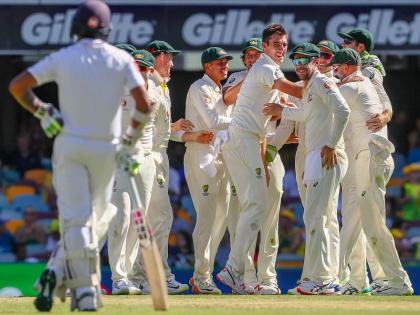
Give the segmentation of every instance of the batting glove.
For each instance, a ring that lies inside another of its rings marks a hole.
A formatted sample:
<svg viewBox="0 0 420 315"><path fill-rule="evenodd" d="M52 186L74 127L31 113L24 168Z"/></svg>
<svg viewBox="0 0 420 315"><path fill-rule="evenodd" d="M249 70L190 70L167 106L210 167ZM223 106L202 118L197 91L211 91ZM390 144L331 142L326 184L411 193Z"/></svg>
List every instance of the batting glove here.
<svg viewBox="0 0 420 315"><path fill-rule="evenodd" d="M139 174L140 166L142 163L141 152L134 148L134 141L129 135L125 134L121 138L121 147L117 154L117 160L118 166L128 172L130 176L135 176Z"/></svg>
<svg viewBox="0 0 420 315"><path fill-rule="evenodd" d="M35 117L39 119L42 128L47 137L51 138L57 135L61 132L64 122L61 114L52 104L48 103L44 103L39 107L34 114Z"/></svg>

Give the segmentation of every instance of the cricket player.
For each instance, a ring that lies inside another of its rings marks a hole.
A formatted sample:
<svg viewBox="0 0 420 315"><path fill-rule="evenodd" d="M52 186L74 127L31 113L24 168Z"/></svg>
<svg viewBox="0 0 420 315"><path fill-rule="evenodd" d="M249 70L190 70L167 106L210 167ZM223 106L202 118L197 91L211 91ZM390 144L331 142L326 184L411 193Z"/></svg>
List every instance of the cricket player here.
<svg viewBox="0 0 420 315"><path fill-rule="evenodd" d="M139 169L139 173L135 178L143 208L148 216L150 209L149 205L155 194L169 193L162 189L167 181L156 168L155 160L157 155L154 151L162 145L161 141L168 141L170 133L170 113L168 113L167 102L159 95L150 82L150 77L154 70L155 57L145 50L136 50L125 43L116 47L129 50L135 59L147 84L149 98L153 108L151 119L145 127L142 136L138 140L135 146L139 148L140 155L135 156L141 164ZM108 234L108 247L113 284L113 294L140 294L144 290L146 294L150 293L145 279L144 270L139 270L142 285L141 289L129 280L128 277L138 256L139 248L138 237L134 225L130 220L132 194L127 173L123 170L118 170L113 194L112 203L119 208L119 214ZM200 131L198 132L183 132L182 141L199 141L207 143L212 139L212 133ZM127 122L127 118L133 107L132 99L128 96L122 100L123 114L123 125ZM169 291L172 295L180 291L168 286ZM161 232L160 228L154 224L154 231ZM162 138L162 130L166 131L166 137ZM154 186L159 182L159 190ZM124 197L127 191L130 198ZM164 209L171 205L164 204Z"/></svg>
<svg viewBox="0 0 420 315"><path fill-rule="evenodd" d="M366 77L363 81L347 83L346 81L355 76L361 76L360 68L361 62L359 54L351 48L344 48L336 53L329 65L335 65L335 74L344 84L339 89L346 100L351 110L349 124L345 132L350 134L345 137L349 161L349 182L355 182L356 207L352 209L352 220L357 222L352 226L354 230L349 239L347 252L344 259L348 261L350 256L362 229L388 281L371 293L378 295L413 295L413 289L409 278L401 264L395 246L393 238L385 223L385 201L386 185L392 174L394 166L391 154L394 150L392 143L388 141L386 127L373 133L366 124L366 121L376 113L381 113L383 109L380 99L370 80ZM365 284L361 278L358 284L355 279L351 279L352 283L348 283L348 289L361 290ZM343 216L343 225L346 223Z"/></svg>
<svg viewBox="0 0 420 315"><path fill-rule="evenodd" d="M268 145L271 150L272 155L265 155L268 157L268 167L270 178L270 182L268 188L268 205L269 209L261 229L261 241L258 258L258 268L257 272L254 264L255 244L252 244L247 260L245 270L244 280L256 289L254 293L267 295L280 294L280 290L278 286L275 265L278 248L278 223L280 203L283 190L282 188L284 173L284 167L278 154L278 150L283 145L276 142L280 135L276 135L276 127L275 122L272 122L272 131L267 141ZM226 104L233 104L236 102L237 96L248 71L258 59L263 51L261 38L251 38L242 46L242 60L247 70L232 73L223 88L223 97ZM236 226L239 215L239 206L230 207L229 214L230 236L232 245L236 232Z"/></svg>
<svg viewBox="0 0 420 315"><path fill-rule="evenodd" d="M111 278L113 282L112 287L112 294L118 295L125 294L141 294L142 290L134 284L128 278L128 274L131 270L135 260L139 251L139 240L134 225L129 230L131 218L131 200L134 200L133 193L129 184L130 176L124 168L121 167L116 170L115 180L111 202L111 206L116 207L118 210L116 217L111 223L108 233L108 247L109 261L112 274ZM153 144L152 140L155 127L156 114L159 106L154 105L150 116L150 120L144 127L142 136L138 139L134 146L139 150L134 157L141 165L139 169L139 173L134 176L135 180L142 204L141 207L147 212L150 202L155 174L154 167L154 161L151 155ZM147 83L149 73L153 72L154 58L151 54L144 50L137 50L134 46L127 44L120 44L115 46L126 51L132 55L141 71L141 74ZM135 102L131 95L127 95L121 100L122 114L122 130L126 129L130 122L130 117L135 107ZM148 88L148 94L151 104L160 104L159 96Z"/></svg>
<svg viewBox="0 0 420 315"><path fill-rule="evenodd" d="M213 143L207 145L188 143L184 159L184 166L186 178L197 215L196 223L193 233L195 263L193 277L189 280L194 294L221 294L220 289L213 283L212 274L217 249L226 229L228 211L229 207L230 193L229 177L225 170L224 162L220 154L215 153ZM186 118L192 122L196 128L210 130L214 132L227 129L231 119L229 115L230 107L223 102L221 81L226 79L229 67L228 63L233 57L220 47L210 47L203 51L201 61L205 74L190 86L186 101ZM200 166L207 157L216 154L214 164L215 171L212 175Z"/></svg>
<svg viewBox="0 0 420 315"><path fill-rule="evenodd" d="M9 87L12 94L21 105L41 121L41 126L49 137L56 136L53 149L53 163L54 185L57 192L61 238L57 252L41 275L39 282L41 290L35 301L36 308L40 311L51 311L54 295L59 292L64 299L66 288L71 289L71 310L94 311L101 305L100 294L100 276L98 250L98 236L105 233L98 230L98 222L103 215L110 201L116 161L117 146L121 131L121 110L118 102L128 90L135 100L136 108L132 116L131 124L125 132L123 145L120 156L125 157L132 154L132 144L141 134L141 129L149 120L150 107L142 79L131 55L105 42L110 30L111 13L109 8L103 1L89 0L79 6L75 13L70 33L78 38L77 42L48 56L13 79ZM59 89L59 100L61 113L52 105L42 101L31 91L35 87L51 81L57 82Z"/></svg>
<svg viewBox="0 0 420 315"><path fill-rule="evenodd" d="M341 295L341 289L338 283L337 275L332 275L331 271L336 268L332 264L331 235L338 235L338 227L335 223L337 214L337 204L336 200L340 183L346 171L347 165L347 158L344 151L343 132L347 123L350 111L334 82L319 72L317 68L317 60L320 56L320 49L312 43L303 43L294 48L290 57L295 66L295 70L299 78L304 81L304 90L302 100L304 109L296 108L287 108L278 104L268 104L264 106L264 113L298 121L305 121L305 144L306 154L304 172L304 185L306 183L304 220L306 232L306 241L304 267L306 275L309 280L300 283L297 290L300 294L315 295Z"/></svg>
<svg viewBox="0 0 420 315"><path fill-rule="evenodd" d="M247 258L252 245L255 241L268 211L267 200L267 187L269 180L269 175L265 161L265 155L264 144L267 132L267 125L271 118L263 115L262 110L263 104L280 99L279 90L300 97L302 89L284 78L279 66L287 49L287 34L283 26L274 23L264 30L262 38L264 52L248 72L243 82L235 104L232 120L228 130L228 141L222 145L222 153L229 173L237 192L241 209L237 226L235 239L225 268L216 276L219 281L230 288L235 292L241 294L251 294L255 292L254 287L244 281L245 267Z"/></svg>
<svg viewBox="0 0 420 315"><path fill-rule="evenodd" d="M150 89L154 90L162 100L160 108L156 117L153 139L152 157L154 162L154 166L155 174L153 182L150 204L147 211L147 216L154 232L154 236L158 245L162 259L165 271L168 290L168 294L181 294L189 289L188 285L176 281L175 276L171 271L167 262L168 256L168 239L173 219L173 214L168 192L169 168L169 160L166 152L169 140L188 142L195 142L203 144L209 143L213 137L213 133L209 131L191 131L194 126L188 119L181 119L174 123L171 122L171 103L169 91L167 84L170 78L170 73L173 66L173 59L180 51L174 49L169 43L159 40L155 40L148 44L146 49L155 57L154 68L149 81ZM137 258L134 264L130 279L141 286L144 294L150 292L143 266Z"/></svg>
<svg viewBox="0 0 420 315"><path fill-rule="evenodd" d="M342 283L351 282L343 288L345 294L354 294L359 293L370 294L371 291L380 288L386 281L385 275L369 246L363 234L356 240L356 244L353 246L348 243L353 233L355 224L357 224L357 218L352 215L354 208L358 206L356 201L355 184L351 174L354 170L350 167L348 177L343 179L343 203L342 212L344 224L340 233L341 241L341 257L339 277ZM351 48L356 50L360 54L362 62L361 69L362 74L370 79L380 99L383 109L374 114L366 120L366 124L370 129L375 132L385 128L392 116L392 106L388 96L383 86L383 78L386 74L381 62L377 56L370 54L374 47L373 37L369 31L362 29L354 29L346 33L338 33L343 39L342 47L347 48ZM373 280L369 288L369 285L366 268L366 257L368 261ZM343 257L348 255L350 246L353 250L349 261ZM363 287L362 291L354 288L351 284L353 284L358 288Z"/></svg>
<svg viewBox="0 0 420 315"><path fill-rule="evenodd" d="M295 158L295 170L298 189L302 204L304 205L306 188L303 182L304 169L306 156L305 143L305 123L296 121L294 125L294 132L298 139L298 145ZM319 72L335 82L340 81L333 76L333 67L327 65L334 55L339 49L338 45L329 40L321 40L317 45L320 50L320 57L318 58L317 65ZM331 234L331 259L332 257L331 265L336 267L331 269L331 274L337 282L339 253L339 234ZM296 290L300 283L306 281L310 281L306 274L305 265L304 267L301 276L297 283L298 285L294 288L288 290L288 294L293 295L297 295L301 294ZM288 102L294 104L299 108L302 108L303 104L300 99L288 96ZM287 120L283 118L279 126L286 124ZM333 231L337 232L338 230L338 221L333 222L337 227ZM298 83L303 85L303 81L299 81Z"/></svg>

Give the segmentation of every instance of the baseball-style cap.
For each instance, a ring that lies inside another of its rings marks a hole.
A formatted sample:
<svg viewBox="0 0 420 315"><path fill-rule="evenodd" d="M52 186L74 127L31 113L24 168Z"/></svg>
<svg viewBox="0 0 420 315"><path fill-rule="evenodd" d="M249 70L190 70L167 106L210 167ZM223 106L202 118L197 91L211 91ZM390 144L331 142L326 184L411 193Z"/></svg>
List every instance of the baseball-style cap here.
<svg viewBox="0 0 420 315"><path fill-rule="evenodd" d="M155 40L151 42L146 46L146 50L152 54L157 52L158 53L162 52L166 53L170 53L174 55L176 55L180 53L182 51L174 49L170 44L164 41L159 40Z"/></svg>
<svg viewBox="0 0 420 315"><path fill-rule="evenodd" d="M340 64L357 65L361 65L361 61L360 54L356 51L354 49L348 48L345 48L341 49L337 52L335 54L331 60L328 64L329 66L335 64Z"/></svg>
<svg viewBox="0 0 420 315"><path fill-rule="evenodd" d="M364 29L357 28L347 32L338 32L338 34L341 38L346 39L354 40L357 42L362 43L365 45L366 49L369 53L373 50L374 45L374 41L371 33L368 31Z"/></svg>
<svg viewBox="0 0 420 315"><path fill-rule="evenodd" d="M227 52L223 49L219 47L210 47L203 51L201 58L201 64L203 65L212 61L221 59L226 58L228 59L226 60L232 60L233 58L231 55L227 54Z"/></svg>
<svg viewBox="0 0 420 315"><path fill-rule="evenodd" d="M135 50L132 55L133 55L134 59L141 65L149 68L153 68L154 67L155 59L153 55L147 51L145 50Z"/></svg>
<svg viewBox="0 0 420 315"><path fill-rule="evenodd" d="M319 58L320 56L320 52L319 48L315 45L311 43L303 43L298 45L293 48L291 53L289 56L290 59L294 59L295 54L300 54L306 56L315 58Z"/></svg>
<svg viewBox="0 0 420 315"><path fill-rule="evenodd" d="M321 40L317 45L319 48L322 47L329 50L334 53L335 53L340 49L338 45L332 41L330 40Z"/></svg>
<svg viewBox="0 0 420 315"><path fill-rule="evenodd" d="M135 50L136 52L136 47L130 44L125 43L121 43L114 46L118 48L119 48L127 52L132 55Z"/></svg>
<svg viewBox="0 0 420 315"><path fill-rule="evenodd" d="M252 48L260 52L263 52L262 41L262 39L260 38L251 38L243 44L241 51L244 52L248 49L251 48Z"/></svg>

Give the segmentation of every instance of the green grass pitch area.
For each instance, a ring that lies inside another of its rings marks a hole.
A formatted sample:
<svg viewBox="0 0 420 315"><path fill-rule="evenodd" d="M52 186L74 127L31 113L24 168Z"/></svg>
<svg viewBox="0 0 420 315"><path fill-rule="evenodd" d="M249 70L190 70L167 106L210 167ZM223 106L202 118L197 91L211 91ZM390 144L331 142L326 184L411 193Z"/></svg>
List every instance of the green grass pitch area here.
<svg viewBox="0 0 420 315"><path fill-rule="evenodd" d="M185 295L181 296L170 296L170 309L166 312L158 312L162 314L172 314L183 315L187 314L202 315L222 315L229 314L246 315L250 314L255 315L277 314L282 315L297 314L302 315L355 314L359 315L366 314L395 315L412 314L420 314L420 296L406 297L375 297L353 296L285 296L236 296L232 295L216 296L200 296ZM116 314L120 315L137 314L157 314L153 310L150 296L105 296L105 307L99 310L99 314ZM33 298L0 298L0 314L40 314L33 306ZM51 314L71 314L68 301L64 304L56 300Z"/></svg>

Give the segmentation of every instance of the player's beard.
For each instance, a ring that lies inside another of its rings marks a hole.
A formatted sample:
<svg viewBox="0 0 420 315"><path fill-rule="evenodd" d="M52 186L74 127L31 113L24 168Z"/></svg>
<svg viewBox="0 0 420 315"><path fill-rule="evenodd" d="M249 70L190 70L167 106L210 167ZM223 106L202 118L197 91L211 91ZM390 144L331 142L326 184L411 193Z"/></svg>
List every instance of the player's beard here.
<svg viewBox="0 0 420 315"><path fill-rule="evenodd" d="M300 80L306 81L307 79L308 81L311 75L311 72L309 67L307 66L300 67L295 69L295 71Z"/></svg>

